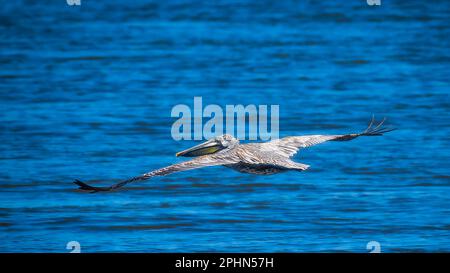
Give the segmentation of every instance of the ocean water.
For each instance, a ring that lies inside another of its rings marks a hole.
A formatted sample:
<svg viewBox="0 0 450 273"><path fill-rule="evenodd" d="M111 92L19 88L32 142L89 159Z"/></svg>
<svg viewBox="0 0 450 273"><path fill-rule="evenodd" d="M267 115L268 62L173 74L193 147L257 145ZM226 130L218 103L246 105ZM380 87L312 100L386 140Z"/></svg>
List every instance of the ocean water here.
<svg viewBox="0 0 450 273"><path fill-rule="evenodd" d="M69 252L65 245L70 241L80 242L82 252L366 252L369 240L379 242L382 252L450 251L450 115L449 87L450 57L450 2L382 0L382 6L368 6L365 1L129 1L110 0L102 2L81 0L81 6L70 6L61 1L3 1L0 9L0 252ZM353 133L364 129L373 114L399 129L382 137L360 138L349 142L321 144L301 151L294 160L311 165L307 172L288 172L272 176L258 176L238 173L223 167L213 167L179 173L134 184L115 192L88 194L77 191L72 181L78 179L97 185L106 185L183 160L173 154L198 143L193 141L174 141L169 133L175 119L170 116L172 107L178 104L192 105L194 96L202 96L204 104L280 105L280 137L291 135Z"/></svg>

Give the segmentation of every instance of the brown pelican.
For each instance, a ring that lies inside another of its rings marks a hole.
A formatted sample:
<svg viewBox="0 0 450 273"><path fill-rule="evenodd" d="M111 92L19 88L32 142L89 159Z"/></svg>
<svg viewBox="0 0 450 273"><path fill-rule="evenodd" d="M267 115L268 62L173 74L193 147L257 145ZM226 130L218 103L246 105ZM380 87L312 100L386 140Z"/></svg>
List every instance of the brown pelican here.
<svg viewBox="0 0 450 273"><path fill-rule="evenodd" d="M381 127L385 119L373 128L374 118L373 118L365 131L358 133L339 135L316 135L292 136L261 143L240 144L237 139L227 134L215 137L201 144L180 152L175 156L194 157L194 159L165 167L141 175L118 183L108 187L94 187L77 180L74 183L78 185L79 189L94 192L115 190L129 183L137 181L144 180L157 176L162 176L177 172L211 166L216 166L220 165L245 173L265 175L278 173L290 170L303 171L309 168L309 165L295 162L290 159L297 153L299 149L309 147L327 141L348 141L356 138L360 136L380 136L395 129L389 128Z"/></svg>

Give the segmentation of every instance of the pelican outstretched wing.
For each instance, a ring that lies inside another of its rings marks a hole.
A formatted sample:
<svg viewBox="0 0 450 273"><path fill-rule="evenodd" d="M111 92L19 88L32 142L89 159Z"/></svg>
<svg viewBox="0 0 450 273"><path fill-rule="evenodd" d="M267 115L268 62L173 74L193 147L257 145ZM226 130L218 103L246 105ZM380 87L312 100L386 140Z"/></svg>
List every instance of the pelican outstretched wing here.
<svg viewBox="0 0 450 273"><path fill-rule="evenodd" d="M280 155L287 157L292 157L297 153L299 149L308 147L322 143L328 141L346 141L351 140L360 136L379 136L396 129L394 128L388 128L382 127L385 120L384 118L377 126L373 127L374 121L373 116L369 125L366 130L360 133L349 134L339 135L313 135L297 136L287 137L269 142L267 143L275 146L278 148L277 151Z"/></svg>
<svg viewBox="0 0 450 273"><path fill-rule="evenodd" d="M164 176L172 173L189 170L211 166L215 166L236 163L235 159L229 158L212 156L206 155L208 156L203 156L187 161L172 165L159 169L125 180L108 187L97 187L91 186L83 182L76 180L74 183L78 185L81 190L89 191L93 193L101 191L109 191L117 189L122 187L130 183L138 181L146 180L152 177L159 176Z"/></svg>

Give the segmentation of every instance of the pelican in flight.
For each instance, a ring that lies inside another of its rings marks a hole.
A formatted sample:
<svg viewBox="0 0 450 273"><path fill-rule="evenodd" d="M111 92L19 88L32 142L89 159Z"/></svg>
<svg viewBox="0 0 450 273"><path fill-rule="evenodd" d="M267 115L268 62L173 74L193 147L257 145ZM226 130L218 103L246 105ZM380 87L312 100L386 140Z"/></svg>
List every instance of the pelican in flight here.
<svg viewBox="0 0 450 273"><path fill-rule="evenodd" d="M263 175L274 174L291 170L300 171L304 171L308 169L309 165L295 162L291 159L300 149L305 148L328 141L348 141L356 138L360 136L380 136L395 129L382 127L384 120L374 127L374 117L371 121L365 132L340 135L314 135L292 136L261 143L240 144L239 140L228 134L218 136L198 145L183 151L177 153L176 156L191 157L195 157L194 159L176 164L152 171L130 179L122 181L109 187L94 187L77 180L74 183L78 185L79 189L92 192L107 191L115 190L124 186L129 183L148 179L157 176L164 176L172 173L189 170L212 166L224 166L243 173L247 173Z"/></svg>

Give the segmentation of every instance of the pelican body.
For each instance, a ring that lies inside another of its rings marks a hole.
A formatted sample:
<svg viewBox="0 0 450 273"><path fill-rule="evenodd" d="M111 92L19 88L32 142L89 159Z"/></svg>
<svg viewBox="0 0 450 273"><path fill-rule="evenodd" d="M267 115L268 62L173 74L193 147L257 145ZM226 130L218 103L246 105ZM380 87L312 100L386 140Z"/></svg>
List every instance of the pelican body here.
<svg viewBox="0 0 450 273"><path fill-rule="evenodd" d="M75 182L81 190L93 192L104 191L109 191L120 188L129 183L137 181L144 180L157 176L162 176L177 172L211 166L224 166L240 172L261 175L266 175L275 174L289 170L300 171L304 171L308 169L309 165L292 161L292 157L297 153L299 149L305 148L328 141L348 141L356 138L360 136L380 136L395 129L381 127L384 121L380 122L377 126L372 127L374 120L373 118L366 130L360 133L337 135L316 135L292 136L261 143L240 144L239 140L228 134L218 136L196 146L180 152L175 156L194 157L193 159L152 171L130 179L120 182L109 187L94 187L77 180Z"/></svg>

